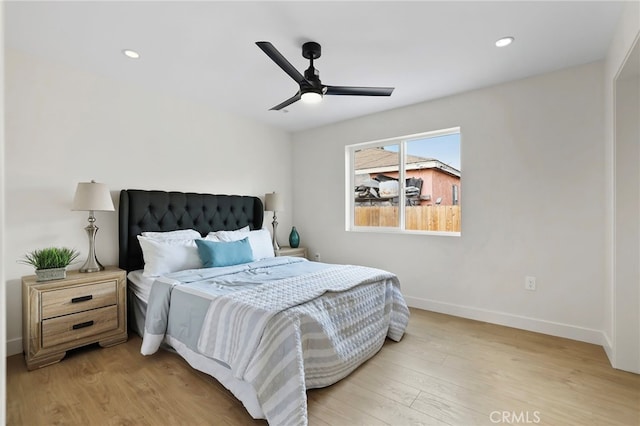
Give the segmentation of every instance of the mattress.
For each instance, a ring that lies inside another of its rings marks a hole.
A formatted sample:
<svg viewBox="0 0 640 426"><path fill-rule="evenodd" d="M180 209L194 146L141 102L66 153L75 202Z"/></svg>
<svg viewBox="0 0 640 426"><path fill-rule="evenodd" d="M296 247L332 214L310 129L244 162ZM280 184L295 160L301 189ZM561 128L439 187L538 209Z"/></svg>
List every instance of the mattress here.
<svg viewBox="0 0 640 426"><path fill-rule="evenodd" d="M156 278L157 277L144 277L142 269L128 272L127 277L129 281L128 284L128 288L138 299L142 301L146 304L148 302L150 290L152 285Z"/></svg>

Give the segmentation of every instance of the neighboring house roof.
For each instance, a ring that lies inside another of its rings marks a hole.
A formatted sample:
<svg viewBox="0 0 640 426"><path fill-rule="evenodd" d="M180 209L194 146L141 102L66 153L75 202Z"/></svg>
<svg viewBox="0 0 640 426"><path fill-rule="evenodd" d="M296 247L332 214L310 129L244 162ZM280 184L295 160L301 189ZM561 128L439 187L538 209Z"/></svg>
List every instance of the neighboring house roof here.
<svg viewBox="0 0 640 426"><path fill-rule="evenodd" d="M355 156L355 169L357 174L368 173L382 173L398 170L399 157L397 152L389 151L379 147L359 150ZM444 163L437 159L411 155L407 155L406 160L406 169L410 170L436 168L452 175L460 177L460 171Z"/></svg>
<svg viewBox="0 0 640 426"><path fill-rule="evenodd" d="M397 152L389 151L377 146L376 148L371 148L360 150L357 153L355 160L355 170L394 166L397 166L399 161L399 156ZM407 155L407 163L414 163L434 160L417 156Z"/></svg>

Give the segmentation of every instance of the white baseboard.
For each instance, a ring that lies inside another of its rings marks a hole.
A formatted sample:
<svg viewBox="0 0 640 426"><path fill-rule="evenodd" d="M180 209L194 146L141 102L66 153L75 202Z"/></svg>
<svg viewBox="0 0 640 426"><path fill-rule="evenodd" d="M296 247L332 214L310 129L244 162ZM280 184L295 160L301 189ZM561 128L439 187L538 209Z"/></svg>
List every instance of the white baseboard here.
<svg viewBox="0 0 640 426"><path fill-rule="evenodd" d="M600 345L607 351L607 346L611 346L603 331L528 317L501 312L460 305L413 297L405 297L407 304L412 307L455 316L536 332L570 339Z"/></svg>
<svg viewBox="0 0 640 426"><path fill-rule="evenodd" d="M16 339L7 340L6 345L6 356L10 356L22 353L23 351L22 338L14 338Z"/></svg>
<svg viewBox="0 0 640 426"><path fill-rule="evenodd" d="M602 345L604 349L609 361L611 365L615 368L615 360L614 353L613 344L607 333L603 332L603 337L604 341Z"/></svg>

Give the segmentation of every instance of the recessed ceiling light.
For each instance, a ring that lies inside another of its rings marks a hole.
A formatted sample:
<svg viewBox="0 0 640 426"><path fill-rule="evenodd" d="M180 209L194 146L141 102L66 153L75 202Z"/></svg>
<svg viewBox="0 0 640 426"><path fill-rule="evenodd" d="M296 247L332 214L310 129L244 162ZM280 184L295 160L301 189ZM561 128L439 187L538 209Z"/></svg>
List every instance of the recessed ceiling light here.
<svg viewBox="0 0 640 426"><path fill-rule="evenodd" d="M504 47L509 45L514 41L514 37L510 36L506 37L504 37L496 41L495 44L498 47Z"/></svg>
<svg viewBox="0 0 640 426"><path fill-rule="evenodd" d="M134 59L138 59L140 56L141 55L137 52L133 50L128 49L124 49L122 52L123 54L129 58Z"/></svg>

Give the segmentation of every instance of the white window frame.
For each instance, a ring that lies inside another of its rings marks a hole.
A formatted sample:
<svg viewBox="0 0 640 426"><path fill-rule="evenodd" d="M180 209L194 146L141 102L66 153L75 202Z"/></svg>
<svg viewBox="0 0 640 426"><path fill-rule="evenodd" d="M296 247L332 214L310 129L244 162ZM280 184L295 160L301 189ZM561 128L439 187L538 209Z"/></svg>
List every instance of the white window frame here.
<svg viewBox="0 0 640 426"><path fill-rule="evenodd" d="M355 151L363 149L395 145L399 146L399 172L398 181L400 186L398 206L405 206L406 200L405 184L406 180L406 157L405 153L406 143L415 140L457 134L462 138L460 126L450 128L372 141L354 144L345 146L345 207L345 231L352 232L391 233L448 236L461 236L461 232L418 230L405 230L405 209L399 208L399 222L397 227L367 226L356 226L354 222L355 202L354 192L355 184Z"/></svg>

